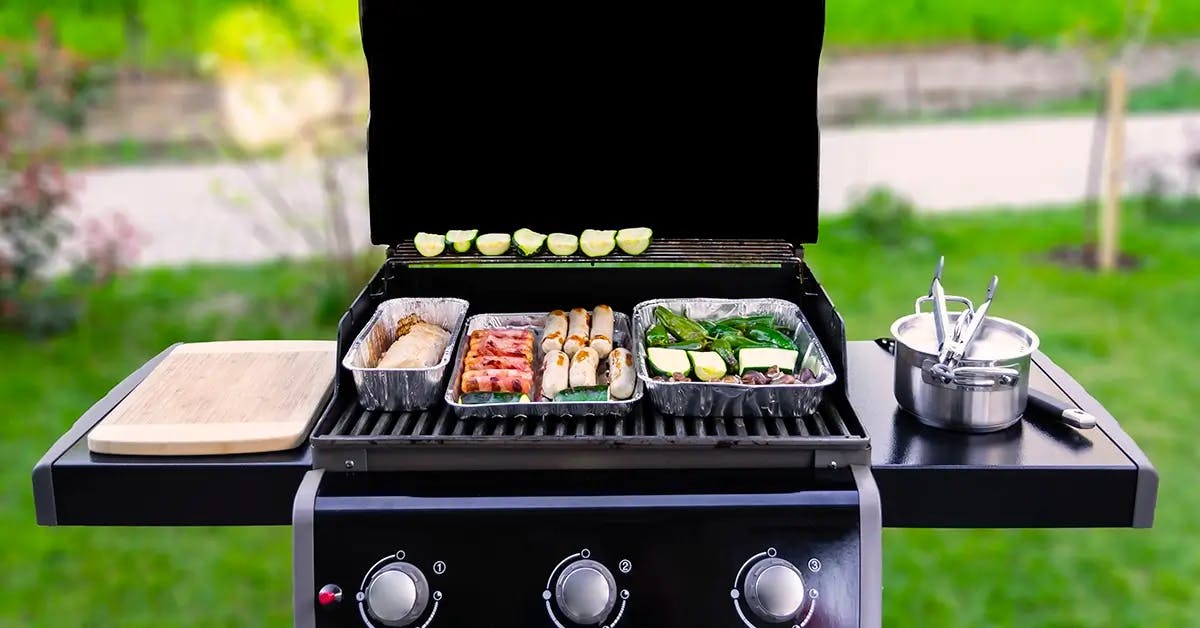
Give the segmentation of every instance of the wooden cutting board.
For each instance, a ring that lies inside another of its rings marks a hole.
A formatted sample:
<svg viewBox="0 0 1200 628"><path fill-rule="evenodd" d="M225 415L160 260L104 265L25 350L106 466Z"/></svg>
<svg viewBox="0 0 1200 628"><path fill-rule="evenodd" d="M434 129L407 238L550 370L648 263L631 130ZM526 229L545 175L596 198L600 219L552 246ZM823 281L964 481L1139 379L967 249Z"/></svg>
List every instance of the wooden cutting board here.
<svg viewBox="0 0 1200 628"><path fill-rule="evenodd" d="M329 341L233 341L184 344L177 347L110 413L88 434L89 449L95 453L141 455L206 455L278 451L294 448L303 442L329 394L336 371L336 343Z"/></svg>

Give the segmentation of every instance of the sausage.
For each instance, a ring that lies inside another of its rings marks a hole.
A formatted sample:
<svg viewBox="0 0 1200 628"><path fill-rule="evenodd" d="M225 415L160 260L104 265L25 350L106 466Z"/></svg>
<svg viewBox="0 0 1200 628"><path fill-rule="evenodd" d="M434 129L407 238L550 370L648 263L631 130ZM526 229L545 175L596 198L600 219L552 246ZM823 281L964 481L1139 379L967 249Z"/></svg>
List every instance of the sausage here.
<svg viewBox="0 0 1200 628"><path fill-rule="evenodd" d="M569 383L572 388L594 386L596 385L599 362L599 358L595 350L588 347L582 347L572 358L569 373Z"/></svg>
<svg viewBox="0 0 1200 628"><path fill-rule="evenodd" d="M599 305L594 310L590 335L589 346L596 350L599 358L603 359L609 355L613 347L613 309L606 305Z"/></svg>
<svg viewBox="0 0 1200 628"><path fill-rule="evenodd" d="M627 349L619 348L612 350L608 357L609 394L612 399L627 399L633 396L636 382L636 377L633 356Z"/></svg>
<svg viewBox="0 0 1200 628"><path fill-rule="evenodd" d="M563 347L563 351L569 356L574 356L576 352L582 348L586 347L589 339L590 321L590 313L581 307L570 310L569 319L568 335Z"/></svg>
<svg viewBox="0 0 1200 628"><path fill-rule="evenodd" d="M548 355L552 352L561 351L567 336L568 324L568 318L565 312L561 310L556 310L549 313L546 318L541 345L543 352Z"/></svg>
<svg viewBox="0 0 1200 628"><path fill-rule="evenodd" d="M543 363L541 395L548 399L554 399L557 394L568 387L568 378L570 358L563 351L551 351L546 354Z"/></svg>

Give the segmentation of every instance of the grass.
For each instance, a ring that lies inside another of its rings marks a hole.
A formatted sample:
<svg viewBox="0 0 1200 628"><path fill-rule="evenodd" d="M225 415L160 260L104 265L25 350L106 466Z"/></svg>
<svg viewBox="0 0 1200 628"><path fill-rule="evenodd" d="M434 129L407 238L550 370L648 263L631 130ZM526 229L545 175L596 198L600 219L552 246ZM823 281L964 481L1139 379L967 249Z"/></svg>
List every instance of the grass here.
<svg viewBox="0 0 1200 628"><path fill-rule="evenodd" d="M66 45L96 60L121 62L150 69L195 68L205 51L253 60L258 55L300 50L328 59L359 63L356 5L352 2L323 2L319 0L175 0L169 3L146 0L103 1L87 0L6 0L0 7L0 37L27 38L38 15L52 16ZM834 47L859 49L904 45L930 45L972 43L998 43L1012 45L1069 43L1078 38L1109 40L1121 34L1125 0L1011 0L1003 3L990 0L833 0L827 3L827 44ZM1161 8L1150 32L1153 38L1168 39L1200 35L1200 5L1192 0L1161 0Z"/></svg>
<svg viewBox="0 0 1200 628"><path fill-rule="evenodd" d="M1078 38L1109 40L1121 35L1126 0L1009 0L1003 3L992 0L890 0L884 3L873 0L831 0L826 3L827 43L844 48L868 48L885 46L972 43L995 43L1013 45L1036 43L1067 43ZM1151 37L1166 39L1189 37L1200 34L1200 5L1192 0L1161 0L1159 12L1150 30Z"/></svg>
<svg viewBox="0 0 1200 628"><path fill-rule="evenodd" d="M208 53L239 61L262 61L281 54L298 54L327 61L362 62L355 2L325 2L321 0L174 0L166 3L153 0L5 0L0 6L0 38L33 39L33 26L41 16L51 18L65 46L93 60L121 63L148 69L173 69L194 70Z"/></svg>
<svg viewBox="0 0 1200 628"><path fill-rule="evenodd" d="M891 249L865 241L848 219L824 221L820 244L811 247L807 257L835 300L854 339L879 337L926 285L937 252L947 255L947 286L977 295L992 272L1002 274L994 313L1025 322L1041 333L1043 348L1105 404L1157 465L1162 477L1156 526L1151 530L885 531L886 626L1193 626L1200 603L1200 518L1200 495L1190 483L1200 469L1195 450L1200 428L1190 412L1200 404L1200 327L1200 227L1194 224L1154 225L1131 215L1123 244L1144 262L1136 272L1106 276L1050 266L1044 255L1057 245L1079 241L1079 210L995 213L923 219L907 245ZM290 539L288 529L144 529L36 528L28 474L37 458L70 423L120 378L172 341L227 338L332 337L332 325L315 321L309 269L276 264L243 268L212 267L138 272L91 296L87 317L77 331L44 343L0 334L0 394L7 419L0 423L0 527L8 533L0 552L0 625L6 626L290 626Z"/></svg>

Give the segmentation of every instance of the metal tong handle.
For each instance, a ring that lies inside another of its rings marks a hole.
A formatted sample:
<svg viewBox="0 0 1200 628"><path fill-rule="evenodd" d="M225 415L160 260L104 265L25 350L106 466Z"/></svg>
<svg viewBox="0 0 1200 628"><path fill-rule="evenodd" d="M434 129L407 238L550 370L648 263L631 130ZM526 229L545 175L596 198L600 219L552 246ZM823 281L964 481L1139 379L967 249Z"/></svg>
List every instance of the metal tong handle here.
<svg viewBox="0 0 1200 628"><path fill-rule="evenodd" d="M934 308L933 313L938 351L941 351L947 339L947 331L949 327L949 320L945 293L941 280L944 264L944 256L940 256L931 283L929 294L933 300Z"/></svg>
<svg viewBox="0 0 1200 628"><path fill-rule="evenodd" d="M993 276L988 288L986 298L979 308L968 313L968 319L964 324L961 315L956 326L954 335L947 343L939 354L939 361L952 371L965 356L967 351L981 328L993 299L998 282L998 276Z"/></svg>

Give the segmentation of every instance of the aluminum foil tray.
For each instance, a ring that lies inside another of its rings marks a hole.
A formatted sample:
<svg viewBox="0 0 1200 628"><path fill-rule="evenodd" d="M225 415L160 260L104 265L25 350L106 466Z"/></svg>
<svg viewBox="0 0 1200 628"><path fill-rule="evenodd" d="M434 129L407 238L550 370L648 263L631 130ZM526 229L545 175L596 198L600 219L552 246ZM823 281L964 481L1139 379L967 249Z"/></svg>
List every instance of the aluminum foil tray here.
<svg viewBox="0 0 1200 628"><path fill-rule="evenodd" d="M525 403L463 404L458 402L464 358L470 343L463 341L456 354L451 377L445 391L445 400L459 418L517 417L627 415L643 396L644 384L639 378L633 394L628 400L581 402L533 401ZM536 313L478 314L467 319L465 339L475 330L508 327L530 329L536 334L534 364L535 372L533 393L529 398L537 399L541 384L540 366L544 355L540 343L546 313ZM630 319L628 315L614 311L614 348L620 347L633 351ZM607 382L607 359L601 359L598 382Z"/></svg>
<svg viewBox="0 0 1200 628"><path fill-rule="evenodd" d="M357 389L360 403L366 410L406 411L427 409L436 403L443 388L451 356L459 340L469 304L465 300L453 298L398 298L382 302L352 344L343 359L342 365L352 373ZM426 322L437 325L450 332L450 340L439 362L432 367L395 369L373 367L395 340L396 325L401 318L410 314L416 314Z"/></svg>
<svg viewBox="0 0 1200 628"><path fill-rule="evenodd" d="M803 417L815 411L822 398L825 388L834 383L837 377L828 356L817 340L812 328L795 303L777 299L729 299L696 298L692 299L663 299L647 301L637 305L633 311L634 352L638 379L645 384L649 397L659 411L666 415L697 417L719 416L732 417ZM776 325L794 329L793 338L801 354L820 367L817 380L808 383L755 385L724 383L656 381L650 376L646 361L645 332L656 323L653 311L659 305L697 320L712 320L729 317L772 314Z"/></svg>

